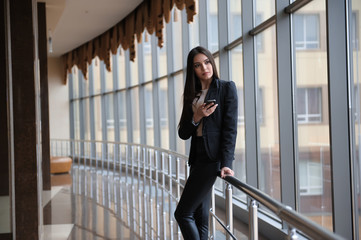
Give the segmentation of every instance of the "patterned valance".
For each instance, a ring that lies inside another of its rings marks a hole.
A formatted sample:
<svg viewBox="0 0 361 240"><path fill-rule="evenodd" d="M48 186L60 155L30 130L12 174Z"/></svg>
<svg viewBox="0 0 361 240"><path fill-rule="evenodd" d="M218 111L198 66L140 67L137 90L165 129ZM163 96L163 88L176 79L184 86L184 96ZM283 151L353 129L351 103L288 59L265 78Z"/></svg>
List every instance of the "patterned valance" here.
<svg viewBox="0 0 361 240"><path fill-rule="evenodd" d="M193 21L193 17L196 13L195 4L195 0L144 0L137 8L126 17L110 29L99 36L75 49L65 54L64 53L65 69L64 84L66 84L67 74L71 72L72 67L75 65L81 70L86 80L87 77L87 70L88 66L97 55L100 60L104 61L107 70L111 71L110 60L110 54L116 54L117 50L120 45L125 50L129 49L130 55L130 60L134 61L136 55L135 52L135 39L140 43L142 39L142 35L145 28L149 34L155 33L155 35L158 39L158 46L163 47L163 33L164 23L163 18L167 23L170 21L171 11L174 5L181 11L185 6L187 15L187 22L189 23Z"/></svg>

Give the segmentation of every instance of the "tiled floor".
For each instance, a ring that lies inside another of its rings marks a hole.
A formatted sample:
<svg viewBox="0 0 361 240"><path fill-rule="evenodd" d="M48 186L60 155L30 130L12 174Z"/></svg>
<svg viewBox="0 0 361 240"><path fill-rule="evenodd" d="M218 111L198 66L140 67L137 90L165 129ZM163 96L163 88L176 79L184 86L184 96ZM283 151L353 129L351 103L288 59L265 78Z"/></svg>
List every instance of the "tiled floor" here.
<svg viewBox="0 0 361 240"><path fill-rule="evenodd" d="M0 233L8 233L11 231L10 222L10 200L9 196L1 196L0 199Z"/></svg>
<svg viewBox="0 0 361 240"><path fill-rule="evenodd" d="M99 239L139 239L133 234L128 229L115 215L113 210L102 205L97 200L81 194L73 194L74 187L69 180L73 177L69 174L65 174L61 175L52 175L52 187L51 191L47 191L43 194L44 204L44 239L48 240L52 240Z"/></svg>

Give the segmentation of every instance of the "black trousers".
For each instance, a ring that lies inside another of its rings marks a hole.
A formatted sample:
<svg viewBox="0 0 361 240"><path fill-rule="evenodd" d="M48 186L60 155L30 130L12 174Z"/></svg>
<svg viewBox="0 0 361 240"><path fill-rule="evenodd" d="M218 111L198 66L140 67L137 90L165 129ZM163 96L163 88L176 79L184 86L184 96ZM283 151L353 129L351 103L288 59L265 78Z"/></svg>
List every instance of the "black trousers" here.
<svg viewBox="0 0 361 240"><path fill-rule="evenodd" d="M192 165L190 171L190 175L188 178L181 197L174 214L182 233L184 240L204 240L208 239L209 208L209 206L211 195L211 190L219 172L220 164L219 162L211 162L208 158L203 145L203 140L197 137L197 159Z"/></svg>

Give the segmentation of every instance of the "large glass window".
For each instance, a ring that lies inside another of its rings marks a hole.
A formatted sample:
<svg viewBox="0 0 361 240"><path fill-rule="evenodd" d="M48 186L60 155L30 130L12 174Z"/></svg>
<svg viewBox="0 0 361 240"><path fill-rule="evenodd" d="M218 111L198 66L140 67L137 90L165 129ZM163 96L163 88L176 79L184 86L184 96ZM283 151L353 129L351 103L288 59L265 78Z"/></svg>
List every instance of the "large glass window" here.
<svg viewBox="0 0 361 240"><path fill-rule="evenodd" d="M352 0L352 10L350 30L351 34L352 58L352 72L354 88L353 105L354 112L355 116L354 136L354 157L353 155L355 174L355 187L354 189L357 200L358 224L360 230L361 222L361 160L361 106L361 66L360 43L360 32L361 22L360 18L361 4L359 0ZM358 238L361 239L361 231L359 230L358 233Z"/></svg>
<svg viewBox="0 0 361 240"><path fill-rule="evenodd" d="M96 94L101 93L101 83L100 66L101 66L100 61L98 57L97 57L92 60L93 77L93 93Z"/></svg>
<svg viewBox="0 0 361 240"><path fill-rule="evenodd" d="M182 55L183 50L182 45L182 25L181 12L176 8L175 7L173 11L174 17L178 21L173 22L173 47L174 71L179 70L182 68L183 62Z"/></svg>
<svg viewBox="0 0 361 240"><path fill-rule="evenodd" d="M246 173L245 168L246 170L245 153L245 136L244 113L244 91L243 68L243 60L242 45L240 45L235 48L231 50L231 62L230 60L231 66L231 78L235 83L237 87L238 97L238 115L237 136L235 154L235 160L233 166L235 174L235 177L244 182L246 182ZM240 191L235 189L235 194L239 199L241 196L245 197L244 193Z"/></svg>
<svg viewBox="0 0 361 240"><path fill-rule="evenodd" d="M114 118L114 113L113 94L108 94L106 95L105 96L105 103L106 101L105 108L106 120L107 136L107 140L110 141L114 141L115 137L114 136L114 130L115 128L114 123L115 125Z"/></svg>
<svg viewBox="0 0 361 240"><path fill-rule="evenodd" d="M256 15L260 16L256 18L255 21L255 26L259 25L259 24L273 16L275 13L275 0L255 0L255 7Z"/></svg>
<svg viewBox="0 0 361 240"><path fill-rule="evenodd" d="M76 139L80 139L80 110L79 106L80 102L77 100L76 100L72 102L73 108L73 113L74 131L74 138Z"/></svg>
<svg viewBox="0 0 361 240"><path fill-rule="evenodd" d="M131 115L132 129L131 129L133 136L133 143L140 143L140 130L139 111L139 88L137 87L130 89L131 101L131 105L130 103L131 109Z"/></svg>
<svg viewBox="0 0 361 240"><path fill-rule="evenodd" d="M101 97L99 96L95 96L94 99L94 110L95 128L95 139L99 141L103 140L102 129L102 120L101 116L102 112L101 105Z"/></svg>
<svg viewBox="0 0 361 240"><path fill-rule="evenodd" d="M241 4L241 0L229 0L229 25L228 23L229 29L229 42L231 42L238 38L242 36L242 17Z"/></svg>
<svg viewBox="0 0 361 240"><path fill-rule="evenodd" d="M208 0L209 7L208 24L208 38L209 44L208 49L211 51L209 52L214 52L218 50L218 0Z"/></svg>
<svg viewBox="0 0 361 240"><path fill-rule="evenodd" d="M354 50L359 50L359 25L360 27L359 20L359 14L355 11L353 11L352 14L351 19L351 23L350 27L351 31L351 43Z"/></svg>
<svg viewBox="0 0 361 240"><path fill-rule="evenodd" d="M259 142L259 167L258 171L259 187L260 189L274 198L280 200L280 170L279 147L279 135L278 104L277 75L276 42L276 37L275 26L273 26L256 35L256 39L263 38L264 46L260 51L256 47L256 72L258 85L257 104L257 110Z"/></svg>
<svg viewBox="0 0 361 240"><path fill-rule="evenodd" d="M153 85L151 84L147 84L145 87L145 106L146 134L146 144L150 146L154 146L154 126L153 107Z"/></svg>
<svg viewBox="0 0 361 240"><path fill-rule="evenodd" d="M126 92L124 91L120 91L122 92L118 92L117 96L119 97L117 98L118 104L118 111L119 117L118 115L119 123L119 137L121 142L127 142L127 119L126 100Z"/></svg>
<svg viewBox="0 0 361 240"><path fill-rule="evenodd" d="M84 79L83 77L81 82L82 86L82 93L81 93L83 97L88 96L89 96L89 79Z"/></svg>
<svg viewBox="0 0 361 240"><path fill-rule="evenodd" d="M106 92L114 90L113 89L113 72L111 71L107 71L105 68L105 86ZM113 59L114 58L110 57L110 62L111 68L113 71Z"/></svg>
<svg viewBox="0 0 361 240"><path fill-rule="evenodd" d="M144 73L145 81L148 81L152 79L152 59L151 42L151 38L146 30L143 33L143 49L144 67Z"/></svg>
<svg viewBox="0 0 361 240"><path fill-rule="evenodd" d="M79 97L79 72L78 68L74 67L72 69L73 74L72 75L72 83L71 81L73 91L72 98L76 98Z"/></svg>
<svg viewBox="0 0 361 240"><path fill-rule="evenodd" d="M163 79L158 82L159 86L159 110L161 138L161 147L165 149L169 149L169 132L168 111L168 79L166 78L164 79Z"/></svg>
<svg viewBox="0 0 361 240"><path fill-rule="evenodd" d="M183 73L181 73L174 76L175 88L175 106L176 112L175 110L176 116L176 126L178 127L182 111L183 105L183 96L184 86ZM178 128L173 131L176 131L177 140L176 145L177 143L177 147L176 149L179 153L188 155L188 153L186 153L185 145L185 141L179 138L178 135Z"/></svg>
<svg viewBox="0 0 361 240"><path fill-rule="evenodd" d="M126 84L126 80L125 59L125 55L124 50L120 47L118 50L118 56L117 54L118 62L118 80L117 78L118 84L118 88L123 89L121 88L125 88Z"/></svg>
<svg viewBox="0 0 361 240"><path fill-rule="evenodd" d="M189 29L190 35L189 33L190 45L190 49L191 49L199 45L199 16L197 13L193 18L193 22L189 23ZM196 5L196 9L199 9L199 0L195 0Z"/></svg>
<svg viewBox="0 0 361 240"><path fill-rule="evenodd" d="M89 140L91 139L90 122L90 111L89 98L85 98L83 102L84 112L84 120L83 124L84 128L84 136L85 140Z"/></svg>
<svg viewBox="0 0 361 240"><path fill-rule="evenodd" d="M313 162L312 160L308 159L303 159L303 160L299 162L300 182L300 195L309 195L309 196L322 194L323 189L322 172L322 164L318 162Z"/></svg>
<svg viewBox="0 0 361 240"><path fill-rule="evenodd" d="M294 36L294 61L296 81L297 96L295 99L295 104L298 122L297 128L298 144L298 150L297 154L298 162L296 169L298 169L298 210L320 224L332 230L332 218L331 171L329 129L328 116L328 93L327 89L328 85L327 68L327 45L326 38L319 38L319 42L317 48L310 51L305 51L305 47L316 45L309 44L307 37L304 37L303 44L300 44L300 38ZM306 5L292 16L298 20L293 21L293 32L295 36L301 32L302 35L311 36L326 36L326 26L322 23L326 23L325 0L315 0ZM312 31L308 32L307 27L300 27L300 22L308 26L317 24L317 27L312 26ZM314 19L309 24L306 19Z"/></svg>
<svg viewBox="0 0 361 240"><path fill-rule="evenodd" d="M160 50L158 52L159 59L158 66L158 77L165 76L167 73L167 56L166 45L167 41L166 34L166 27L164 27L163 30L163 38L164 42L163 43L163 47L159 48L156 49ZM165 25L165 22L164 23Z"/></svg>
<svg viewBox="0 0 361 240"><path fill-rule="evenodd" d="M133 62L129 60L130 64L130 71L131 75L130 80L131 78L131 83L130 83L132 86L137 84L139 83L138 68L138 57L137 44L135 44L136 56ZM128 49L127 51L129 51Z"/></svg>

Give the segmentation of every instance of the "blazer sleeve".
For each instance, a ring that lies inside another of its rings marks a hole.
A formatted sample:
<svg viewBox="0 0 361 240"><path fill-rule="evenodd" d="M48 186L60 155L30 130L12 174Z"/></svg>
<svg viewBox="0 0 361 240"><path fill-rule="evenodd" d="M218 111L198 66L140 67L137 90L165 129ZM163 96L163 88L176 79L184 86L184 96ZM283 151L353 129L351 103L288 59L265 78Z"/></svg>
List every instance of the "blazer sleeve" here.
<svg viewBox="0 0 361 240"><path fill-rule="evenodd" d="M230 81L225 84L224 95L224 101L223 122L221 138L221 151L222 157L221 164L221 168L226 167L232 168L232 162L234 158L235 147L237 134L238 110L238 102L237 89L233 81Z"/></svg>
<svg viewBox="0 0 361 240"><path fill-rule="evenodd" d="M189 119L184 121L179 125L178 134L181 139L186 140L190 138L196 130L197 128L197 126L193 125L192 120L192 118ZM187 110L192 112L194 112L190 109ZM190 116L193 116L193 114L190 114Z"/></svg>

